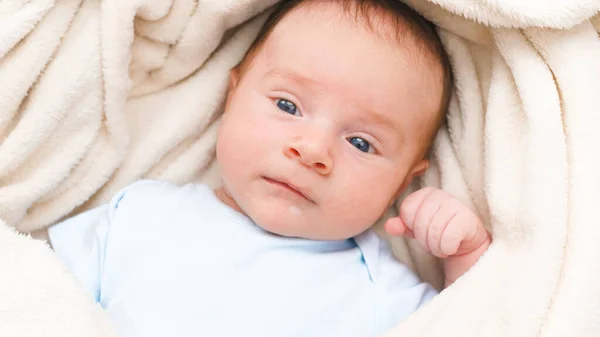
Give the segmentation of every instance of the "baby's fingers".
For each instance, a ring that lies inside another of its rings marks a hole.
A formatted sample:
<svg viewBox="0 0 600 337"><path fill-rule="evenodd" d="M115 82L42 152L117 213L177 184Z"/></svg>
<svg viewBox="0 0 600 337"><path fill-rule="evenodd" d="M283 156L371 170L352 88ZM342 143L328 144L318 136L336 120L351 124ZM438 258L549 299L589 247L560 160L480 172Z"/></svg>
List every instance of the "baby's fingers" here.
<svg viewBox="0 0 600 337"><path fill-rule="evenodd" d="M420 208L424 201L434 193L437 190L433 188L423 188L412 193L405 198L402 202L399 209L399 216L404 224L411 230L414 230L415 219Z"/></svg>
<svg viewBox="0 0 600 337"><path fill-rule="evenodd" d="M438 189L433 189L422 201L416 213L413 228L415 238L420 245L428 251L434 253L434 250L438 251L439 244L436 246L432 246L429 241L430 233L432 226L437 226L434 230L439 231L443 230L444 223L438 223L445 219L434 219L440 210L448 204L448 202L452 200L450 195ZM434 233L435 236L440 237L442 233ZM445 220L449 220L448 216Z"/></svg>
<svg viewBox="0 0 600 337"><path fill-rule="evenodd" d="M458 212L450 219L442 235L440 245L440 250L441 254L448 256L456 255L459 251L460 246L462 242L465 238L467 233L467 226L469 214L466 212Z"/></svg>
<svg viewBox="0 0 600 337"><path fill-rule="evenodd" d="M440 207L431 220L429 227L427 238L427 244L432 254L440 258L445 258L449 255L442 250L442 239L447 228L452 219L457 215L457 209L450 203L445 203Z"/></svg>
<svg viewBox="0 0 600 337"><path fill-rule="evenodd" d="M394 217L390 218L385 222L384 227L387 233L392 236L406 236L414 239L414 235L412 231L408 229L399 217Z"/></svg>

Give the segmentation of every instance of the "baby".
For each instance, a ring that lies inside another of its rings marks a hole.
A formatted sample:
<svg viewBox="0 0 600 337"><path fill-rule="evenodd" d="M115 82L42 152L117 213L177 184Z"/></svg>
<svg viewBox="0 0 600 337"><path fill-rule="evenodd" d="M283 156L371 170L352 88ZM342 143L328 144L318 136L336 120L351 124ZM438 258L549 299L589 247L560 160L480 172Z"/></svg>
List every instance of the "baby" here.
<svg viewBox="0 0 600 337"><path fill-rule="evenodd" d="M437 294L393 257L390 248L370 228L414 178L428 169L427 153L447 108L451 82L449 63L433 27L397 0L282 1L241 63L231 71L229 90L218 138L217 154L224 185L214 191L203 185L176 186L162 181L139 181L119 192L108 205L83 213L49 229L52 247L111 317L122 336L311 336L374 336L387 331ZM426 188L409 195L400 206L399 217L387 220L385 228L392 235L410 235L434 255L445 258L447 286L468 270L489 246L491 239L476 215L452 196L438 189Z"/></svg>

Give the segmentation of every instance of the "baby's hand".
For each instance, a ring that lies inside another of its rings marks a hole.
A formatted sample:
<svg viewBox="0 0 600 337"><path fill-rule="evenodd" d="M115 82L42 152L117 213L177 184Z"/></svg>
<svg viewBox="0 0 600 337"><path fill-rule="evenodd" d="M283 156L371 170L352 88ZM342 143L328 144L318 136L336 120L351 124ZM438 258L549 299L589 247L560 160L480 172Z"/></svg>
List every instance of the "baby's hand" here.
<svg viewBox="0 0 600 337"><path fill-rule="evenodd" d="M399 217L389 219L385 224L386 231L393 236L408 236L416 239L420 246L434 255L441 258L468 254L477 250L484 244L489 245L490 237L479 218L471 209L447 192L435 188L427 187L410 194L402 203L399 208Z"/></svg>

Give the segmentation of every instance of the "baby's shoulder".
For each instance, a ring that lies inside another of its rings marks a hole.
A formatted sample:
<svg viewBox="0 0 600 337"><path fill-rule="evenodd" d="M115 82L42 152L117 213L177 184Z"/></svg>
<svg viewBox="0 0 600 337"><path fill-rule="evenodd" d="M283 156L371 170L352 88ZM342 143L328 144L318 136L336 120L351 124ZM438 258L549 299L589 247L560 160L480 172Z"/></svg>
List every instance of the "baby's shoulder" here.
<svg viewBox="0 0 600 337"><path fill-rule="evenodd" d="M141 180L131 184L117 192L112 198L109 203L110 218L119 217L131 217L132 215L138 218L153 218L165 216L172 216L175 214L185 213L186 208L200 209L204 206L210 209L209 203L214 199L214 195L211 189L205 185L197 184L192 184L178 185L167 181L149 180Z"/></svg>

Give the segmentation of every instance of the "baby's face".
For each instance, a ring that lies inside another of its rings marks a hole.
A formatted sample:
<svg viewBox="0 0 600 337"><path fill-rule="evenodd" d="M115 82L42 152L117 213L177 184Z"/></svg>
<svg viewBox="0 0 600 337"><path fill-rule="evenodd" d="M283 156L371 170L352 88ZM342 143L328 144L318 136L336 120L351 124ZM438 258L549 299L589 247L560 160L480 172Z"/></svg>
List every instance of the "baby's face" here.
<svg viewBox="0 0 600 337"><path fill-rule="evenodd" d="M281 235L314 239L334 240L352 237L365 230L377 220L414 175L422 173L427 164L423 157L423 140L420 136L425 114L432 114L441 94L441 85L430 84L415 68L414 57L408 57L401 47L376 36L364 28L342 18L337 8L325 9L316 14L298 8L284 18L254 55L252 61L242 73L234 70L225 113L220 128L217 149L224 185L219 194L225 202L241 210L265 230Z"/></svg>

